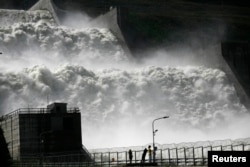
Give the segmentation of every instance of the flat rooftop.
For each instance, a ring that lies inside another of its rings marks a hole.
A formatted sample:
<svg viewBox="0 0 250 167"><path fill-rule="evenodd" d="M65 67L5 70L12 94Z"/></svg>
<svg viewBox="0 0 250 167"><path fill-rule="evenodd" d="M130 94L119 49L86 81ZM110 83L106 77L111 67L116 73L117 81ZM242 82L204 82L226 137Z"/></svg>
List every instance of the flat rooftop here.
<svg viewBox="0 0 250 167"><path fill-rule="evenodd" d="M16 115L23 114L51 114L53 113L50 108L20 108L18 109L13 111L5 115L0 116L0 121L2 121L12 117ZM67 108L65 113L62 114L69 113L80 113L80 111L78 107L74 107L72 108Z"/></svg>

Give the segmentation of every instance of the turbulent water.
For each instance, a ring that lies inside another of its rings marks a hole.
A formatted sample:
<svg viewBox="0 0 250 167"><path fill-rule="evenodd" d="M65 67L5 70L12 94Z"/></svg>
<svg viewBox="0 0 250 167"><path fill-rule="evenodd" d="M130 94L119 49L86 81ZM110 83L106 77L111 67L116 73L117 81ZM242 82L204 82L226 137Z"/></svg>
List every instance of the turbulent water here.
<svg viewBox="0 0 250 167"><path fill-rule="evenodd" d="M155 137L157 143L173 143L204 140L232 139L249 137L249 115L247 109L240 103L233 85L222 70L196 65L172 66L167 59L136 61L128 57L111 31L104 28L93 28L73 29L68 27L56 26L46 14L41 11L25 14L26 18L37 18L26 21L18 21L14 25L2 24L0 30L0 48L2 53L0 64L0 110L3 115L18 108L33 107L45 107L47 103L47 96L53 102L67 102L69 107L80 107L82 115L82 126L83 144L88 148L116 147L142 145L152 143L152 123L153 119L167 115L171 118L155 122L155 128L159 130ZM5 11L5 15L15 16L9 11ZM162 65L157 65L157 61Z"/></svg>

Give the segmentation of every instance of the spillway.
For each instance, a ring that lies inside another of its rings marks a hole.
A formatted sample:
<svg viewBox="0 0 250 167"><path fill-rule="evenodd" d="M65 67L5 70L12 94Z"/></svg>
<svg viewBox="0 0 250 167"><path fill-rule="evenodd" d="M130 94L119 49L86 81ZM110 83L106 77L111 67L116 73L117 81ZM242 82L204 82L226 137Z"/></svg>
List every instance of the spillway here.
<svg viewBox="0 0 250 167"><path fill-rule="evenodd" d="M61 102L66 102L71 106L78 106L82 112L82 119L83 143L88 148L118 147L136 145L143 145L152 142L151 126L152 120L158 117L169 115L169 119L159 122L155 125L159 131L156 137L157 143L173 143L206 140L235 139L249 137L249 113L246 107L241 103L234 84L225 72L212 63L218 59L213 51L206 53L215 58L209 64L198 62L194 54L190 53L187 59L183 59L184 52L173 53L162 51L155 52L153 58L133 59L121 44L120 39L108 28L86 27L77 29L70 27L60 26L53 13L33 7L31 11L18 11L0 10L5 19L0 28L0 48L2 52L0 66L0 109L2 115L21 107L41 107L47 105L47 100Z"/></svg>

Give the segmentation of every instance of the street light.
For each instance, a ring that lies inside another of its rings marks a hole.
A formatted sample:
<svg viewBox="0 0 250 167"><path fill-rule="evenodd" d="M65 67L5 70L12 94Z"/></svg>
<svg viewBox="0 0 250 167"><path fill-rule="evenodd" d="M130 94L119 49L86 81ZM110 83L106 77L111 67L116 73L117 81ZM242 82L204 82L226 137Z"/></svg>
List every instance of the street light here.
<svg viewBox="0 0 250 167"><path fill-rule="evenodd" d="M154 122L157 120L169 118L169 116L165 116L163 117L157 118L153 120L152 125L153 140L153 163L155 163L155 150L156 152L155 147L155 143L154 139L155 133L159 130L155 129L157 130L154 130Z"/></svg>

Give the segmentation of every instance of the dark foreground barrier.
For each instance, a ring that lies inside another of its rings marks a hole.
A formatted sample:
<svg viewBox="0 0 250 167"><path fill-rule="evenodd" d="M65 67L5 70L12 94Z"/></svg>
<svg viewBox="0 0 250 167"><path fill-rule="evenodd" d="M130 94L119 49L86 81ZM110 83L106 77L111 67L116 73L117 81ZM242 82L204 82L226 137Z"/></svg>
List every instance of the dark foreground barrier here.
<svg viewBox="0 0 250 167"><path fill-rule="evenodd" d="M12 166L19 167L50 167L54 166L61 167L108 167L112 166L112 167L135 166L142 166L141 161L142 154L143 150L132 150L133 156L132 163L130 164L128 153L127 151L115 152L92 152L91 155L92 161L87 162L83 162L77 161L77 155L70 154L64 155L56 156L50 155L52 156L36 157L27 157L27 159L18 160L13 162ZM208 151L250 151L250 144L241 144L237 145L204 146L196 147L171 148L160 149L156 151L156 159L157 166L165 167L174 166L208 166ZM143 166L155 166L156 164L149 163L147 158ZM62 161L68 159L68 162Z"/></svg>

